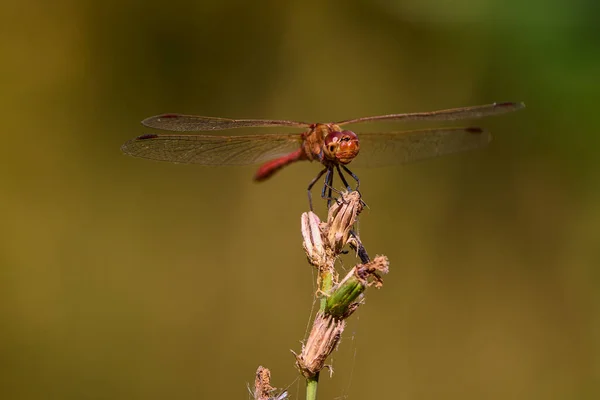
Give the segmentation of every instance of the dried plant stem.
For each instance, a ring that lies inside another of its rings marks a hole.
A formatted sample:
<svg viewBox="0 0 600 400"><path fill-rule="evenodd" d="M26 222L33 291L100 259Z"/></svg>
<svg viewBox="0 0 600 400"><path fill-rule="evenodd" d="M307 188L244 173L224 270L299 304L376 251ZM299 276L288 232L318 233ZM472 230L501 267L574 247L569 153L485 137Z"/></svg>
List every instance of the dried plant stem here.
<svg viewBox="0 0 600 400"><path fill-rule="evenodd" d="M306 400L316 400L320 372L325 366L326 359L337 346L346 325L345 321L364 301L364 292L368 286L382 287L383 281L379 274L386 274L389 269L389 262L385 256L377 256L371 262L358 236L352 229L363 206L359 192L342 193L339 199L329 209L327 222L323 223L314 212L302 213L302 225L303 245L309 261L318 271L317 285L318 289L317 294L320 298L320 306L315 318L309 335L302 347L300 354L295 354L297 367L306 379ZM256 372L255 387L252 393L255 400L282 400L287 398L287 391L283 391L274 396L275 389L270 384L270 371L260 366ZM356 250L362 262L354 267L340 281L334 267L337 259L346 245Z"/></svg>
<svg viewBox="0 0 600 400"><path fill-rule="evenodd" d="M363 206L360 194L356 191L343 194L329 210L327 222L323 224L313 212L302 214L302 227L303 243L309 262L318 269L318 295L321 299L320 306L309 335L300 354L295 354L297 367L307 380L307 400L316 400L320 371L324 368L326 359L337 346L345 326L345 321L359 306L363 301L363 293L368 286L374 285L379 288L383 284L380 275L388 272L389 264L386 256L378 256L371 262L358 236L351 230ZM340 282L334 267L336 261L346 245L358 250L359 255L364 264L357 264Z"/></svg>

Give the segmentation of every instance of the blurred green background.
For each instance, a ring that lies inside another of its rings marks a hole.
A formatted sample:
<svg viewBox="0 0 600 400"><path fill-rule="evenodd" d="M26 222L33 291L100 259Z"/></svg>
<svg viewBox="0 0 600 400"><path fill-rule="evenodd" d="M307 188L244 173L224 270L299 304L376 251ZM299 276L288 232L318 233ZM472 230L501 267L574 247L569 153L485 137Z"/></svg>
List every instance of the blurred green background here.
<svg viewBox="0 0 600 400"><path fill-rule="evenodd" d="M362 240L371 254L386 254L392 262L383 290L369 290L366 304L355 316L332 361L335 375L321 377L320 398L475 399L591 399L600 397L600 164L599 160L600 34L596 1L436 0L372 1L152 1L26 0L3 4L0 71L2 116L0 231L0 399L161 399L248 398L246 389L259 363L272 369L274 386L288 386L297 376L289 349L299 350L313 302L315 274L308 267L301 245L300 214L307 209L305 186L319 169L316 164L293 165L261 185L251 181L256 167L207 168L154 162L123 156L118 148L125 140L147 132L138 121L157 113L174 112L237 118L264 118L327 121L379 114L432 110L502 101L525 101L526 111L469 123L489 128L496 137L489 148L402 167L356 169L368 207L360 222ZM396 123L355 126L355 132L408 129L415 126ZM302 383L289 388L294 399L305 395ZM355 260L346 256L345 269Z"/></svg>

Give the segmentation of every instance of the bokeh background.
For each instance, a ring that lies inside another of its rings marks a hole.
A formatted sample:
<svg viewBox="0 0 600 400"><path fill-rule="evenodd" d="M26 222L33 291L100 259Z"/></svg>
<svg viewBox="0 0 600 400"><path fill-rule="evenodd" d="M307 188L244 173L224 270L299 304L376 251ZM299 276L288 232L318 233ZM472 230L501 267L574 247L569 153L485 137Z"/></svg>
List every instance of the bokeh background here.
<svg viewBox="0 0 600 400"><path fill-rule="evenodd" d="M299 350L313 305L315 276L306 263L299 230L300 214L307 209L305 186L319 169L315 164L293 165L267 182L256 185L251 179L256 167L207 168L134 159L120 154L121 143L147 131L138 122L149 115L172 112L239 118L264 118L327 121L379 114L440 109L502 101L525 101L526 111L469 123L489 128L496 137L489 148L405 166L354 170L361 177L363 197L370 207L360 221L361 236L370 254L386 254L392 262L383 290L370 290L333 359L334 375L321 377L320 398L473 399L591 399L600 397L600 169L599 154L600 52L599 10L595 1L437 0L369 1L152 1L26 0L2 4L0 81L2 118L0 224L0 399L161 399L248 398L246 387L259 364L271 368L275 387L288 386L294 399L305 395L289 350ZM355 126L355 132L415 128L397 123ZM346 256L344 269L356 262Z"/></svg>

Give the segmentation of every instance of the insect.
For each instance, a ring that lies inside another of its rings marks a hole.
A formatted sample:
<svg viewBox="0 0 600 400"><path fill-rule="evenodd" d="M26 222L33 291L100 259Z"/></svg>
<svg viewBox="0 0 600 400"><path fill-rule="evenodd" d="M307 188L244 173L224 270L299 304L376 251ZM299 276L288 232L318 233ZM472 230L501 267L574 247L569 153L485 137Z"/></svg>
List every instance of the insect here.
<svg viewBox="0 0 600 400"><path fill-rule="evenodd" d="M347 125L359 123L396 120L409 121L447 121L477 118L508 113L525 107L523 103L507 102L435 111L375 116L351 119L333 123L310 123L282 120L232 119L176 114L164 114L145 119L141 123L147 127L176 132L211 131L256 127L293 127L306 129L303 133L226 136L195 134L145 134L124 143L121 150L128 155L155 160L206 165L242 165L262 163L254 177L255 181L264 181L282 168L297 161L319 161L324 167L308 185L309 206L312 210L311 188L325 174L321 196L330 202L334 175L336 171L346 189L352 190L344 173L356 181L355 191L359 188L360 180L347 166L355 159L371 166L401 164L447 154L479 148L488 144L491 139L489 132L477 127L452 127L424 129L420 130L361 134L360 141L357 133L341 128Z"/></svg>

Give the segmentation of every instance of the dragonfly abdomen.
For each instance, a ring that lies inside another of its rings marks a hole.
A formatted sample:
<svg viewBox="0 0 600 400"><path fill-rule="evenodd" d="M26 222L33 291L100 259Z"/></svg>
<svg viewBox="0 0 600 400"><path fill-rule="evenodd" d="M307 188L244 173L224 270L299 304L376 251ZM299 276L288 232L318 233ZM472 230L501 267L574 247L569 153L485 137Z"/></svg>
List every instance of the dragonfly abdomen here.
<svg viewBox="0 0 600 400"><path fill-rule="evenodd" d="M308 159L305 153L303 148L299 148L299 149L286 155L276 159L267 162L260 167L256 173L254 179L256 181L263 181L269 178L276 172L282 168L292 163L300 160L304 160Z"/></svg>

